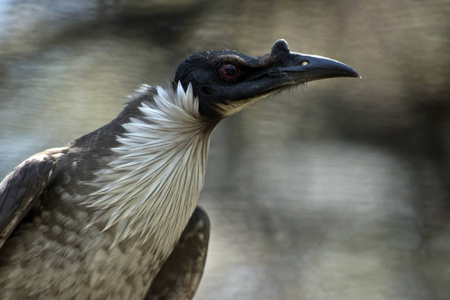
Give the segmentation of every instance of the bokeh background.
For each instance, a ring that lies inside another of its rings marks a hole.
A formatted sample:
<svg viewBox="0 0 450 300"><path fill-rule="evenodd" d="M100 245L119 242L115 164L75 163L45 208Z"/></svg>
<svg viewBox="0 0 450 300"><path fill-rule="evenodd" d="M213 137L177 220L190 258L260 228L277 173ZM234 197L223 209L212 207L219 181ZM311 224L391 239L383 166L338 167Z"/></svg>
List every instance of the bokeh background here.
<svg viewBox="0 0 450 300"><path fill-rule="evenodd" d="M4 176L25 158L47 148L60 146L108 122L117 115L127 98L141 83L156 84L169 81L178 63L192 52L205 49L233 49L254 56L266 54L277 39L286 38L292 50L331 57L349 64L363 76L362 80L342 78L318 81L260 102L221 123L213 133L205 185L200 203L209 213L212 223L212 234L207 265L196 299L450 299L450 0L357 1L353 0L325 1L264 0L212 1L199 0L139 1L1 0L0 8L0 177Z"/></svg>

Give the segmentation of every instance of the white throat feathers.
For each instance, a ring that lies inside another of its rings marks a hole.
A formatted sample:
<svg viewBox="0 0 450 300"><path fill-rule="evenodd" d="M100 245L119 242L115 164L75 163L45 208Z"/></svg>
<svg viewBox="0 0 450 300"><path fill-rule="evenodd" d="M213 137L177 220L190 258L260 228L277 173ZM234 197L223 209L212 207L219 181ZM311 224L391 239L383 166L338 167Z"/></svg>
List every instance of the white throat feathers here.
<svg viewBox="0 0 450 300"><path fill-rule="evenodd" d="M116 137L121 146L112 149L116 156L108 165L110 167L96 173L97 179L94 184L100 189L91 194L91 199L87 205L99 211L92 223L102 222L104 224L103 232L114 226L115 237L113 245L138 234L143 244L151 239L153 245L159 245L163 249L170 251L182 232L195 208L203 186L210 135L212 130L199 113L199 101L194 96L190 84L186 91L179 82L176 91L171 88L156 87L157 93L154 97L154 104L143 101L139 109L144 116L139 118L130 118L129 122L122 125L126 132ZM149 86L144 86L139 92L149 91Z"/></svg>

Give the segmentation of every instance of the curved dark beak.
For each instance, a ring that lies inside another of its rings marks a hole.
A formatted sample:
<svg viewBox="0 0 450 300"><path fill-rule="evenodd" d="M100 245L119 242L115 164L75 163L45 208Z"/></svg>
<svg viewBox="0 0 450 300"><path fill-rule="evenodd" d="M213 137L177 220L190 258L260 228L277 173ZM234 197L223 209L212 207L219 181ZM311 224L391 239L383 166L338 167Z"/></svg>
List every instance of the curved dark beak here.
<svg viewBox="0 0 450 300"><path fill-rule="evenodd" d="M303 54L290 51L287 43L283 40L279 40L273 45L269 60L275 61L275 67L269 71L269 75L272 75L274 79L277 77L283 77L286 85L295 85L315 80L338 77L356 77L360 78L360 75L354 70L348 66L338 61L325 57L314 55Z"/></svg>
<svg viewBox="0 0 450 300"><path fill-rule="evenodd" d="M310 55L305 55L297 53L291 53L291 60L295 61L288 66L279 68L278 70L284 73L292 80L298 83L302 83L322 79L338 77L356 77L360 78L360 75L350 67L338 61L320 56Z"/></svg>

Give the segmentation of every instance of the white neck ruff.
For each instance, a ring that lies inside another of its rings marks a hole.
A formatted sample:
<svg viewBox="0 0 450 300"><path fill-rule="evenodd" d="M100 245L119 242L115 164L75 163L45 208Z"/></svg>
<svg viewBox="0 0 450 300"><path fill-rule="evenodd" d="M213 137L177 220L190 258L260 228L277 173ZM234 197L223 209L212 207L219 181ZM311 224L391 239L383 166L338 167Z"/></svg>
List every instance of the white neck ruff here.
<svg viewBox="0 0 450 300"><path fill-rule="evenodd" d="M95 185L101 189L93 193L89 206L100 212L92 223L99 221L105 222L104 232L114 226L114 244L139 234L142 244L151 239L153 247L160 247L171 250L174 244L181 234L196 206L203 184L211 130L199 114L198 99L194 97L191 86L185 92L179 82L176 92L171 88L156 87L158 93L154 97L154 104L143 101L138 109L142 112L143 118L130 118L129 122L122 125L126 132L116 137L121 146L112 149L116 158L109 163L109 168L96 172L97 178Z"/></svg>

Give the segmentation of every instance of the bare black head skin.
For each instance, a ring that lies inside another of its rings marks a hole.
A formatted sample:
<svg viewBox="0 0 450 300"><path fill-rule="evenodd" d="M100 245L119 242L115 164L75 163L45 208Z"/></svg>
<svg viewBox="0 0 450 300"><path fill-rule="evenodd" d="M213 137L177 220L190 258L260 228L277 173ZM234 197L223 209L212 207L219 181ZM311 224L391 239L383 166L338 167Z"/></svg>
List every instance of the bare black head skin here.
<svg viewBox="0 0 450 300"><path fill-rule="evenodd" d="M200 105L200 113L204 116L210 118L221 118L238 111L253 100L261 98L294 86L315 80L336 77L359 77L358 73L343 63L328 58L291 52L285 40L278 40L273 46L270 54L255 58L231 50L211 51L201 51L193 54L181 63L175 72L173 84L176 86L180 81L185 90L191 83L195 97L199 97Z"/></svg>

